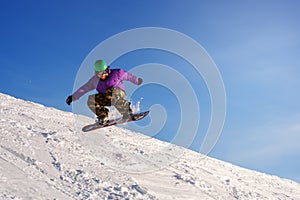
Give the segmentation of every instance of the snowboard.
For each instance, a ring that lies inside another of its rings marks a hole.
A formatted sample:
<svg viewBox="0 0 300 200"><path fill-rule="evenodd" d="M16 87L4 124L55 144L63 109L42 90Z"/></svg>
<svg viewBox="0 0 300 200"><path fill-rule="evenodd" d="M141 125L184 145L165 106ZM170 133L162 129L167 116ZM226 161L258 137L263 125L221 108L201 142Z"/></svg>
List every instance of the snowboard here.
<svg viewBox="0 0 300 200"><path fill-rule="evenodd" d="M123 119L122 117L110 120L109 121L108 123L104 125L100 125L100 124L96 122L97 123L90 124L83 127L82 130L83 132L87 132L102 128L111 126L119 124L123 124L123 123L136 121L140 120L147 116L150 111L144 111L146 112L137 113L132 115L132 119Z"/></svg>

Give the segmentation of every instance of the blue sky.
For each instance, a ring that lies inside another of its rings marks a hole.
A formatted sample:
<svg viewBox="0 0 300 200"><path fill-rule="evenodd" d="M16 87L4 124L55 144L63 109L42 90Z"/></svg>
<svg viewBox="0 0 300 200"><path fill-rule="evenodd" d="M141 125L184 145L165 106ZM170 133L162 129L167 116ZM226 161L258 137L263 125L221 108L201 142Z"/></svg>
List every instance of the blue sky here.
<svg viewBox="0 0 300 200"><path fill-rule="evenodd" d="M299 61L300 49L300 29L299 14L300 2L296 0L230 1L129 1L35 1L4 1L0 3L1 42L0 49L0 92L67 111L73 110L63 102L72 91L75 78L83 60L101 42L114 35L127 30L144 27L162 27L180 32L192 38L203 46L216 64L223 78L227 99L227 113L225 125L221 136L213 150L209 155L241 166L295 180L300 182L300 111L300 81L298 77L300 73ZM204 83L182 59L164 52L149 50L124 55L113 63L129 71L134 66L149 63L160 63L168 65L181 72L191 82L199 100L202 118L199 134L191 148L197 150L204 136L201 131L207 129L210 110L209 95ZM169 113L166 127L156 136L167 141L171 136L167 134L176 129L176 125L180 120L177 100L168 89L154 85L141 87L134 96L136 101L143 95L142 108L146 109L154 103L162 104ZM161 96L154 95L156 90ZM167 103L164 99L171 99Z"/></svg>

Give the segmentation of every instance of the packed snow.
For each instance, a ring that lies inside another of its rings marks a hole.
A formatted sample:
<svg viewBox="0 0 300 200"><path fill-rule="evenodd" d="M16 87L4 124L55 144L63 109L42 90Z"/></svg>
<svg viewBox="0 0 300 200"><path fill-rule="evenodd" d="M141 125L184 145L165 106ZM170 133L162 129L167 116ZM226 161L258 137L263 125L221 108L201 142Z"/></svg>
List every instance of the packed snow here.
<svg viewBox="0 0 300 200"><path fill-rule="evenodd" d="M0 199L102 199L207 199L287 199L300 200L300 184L292 181L246 169L215 159L197 153L120 127L109 127L86 133L81 132L81 128L85 125L93 122L93 119L58 110L34 103L25 101L0 93Z"/></svg>

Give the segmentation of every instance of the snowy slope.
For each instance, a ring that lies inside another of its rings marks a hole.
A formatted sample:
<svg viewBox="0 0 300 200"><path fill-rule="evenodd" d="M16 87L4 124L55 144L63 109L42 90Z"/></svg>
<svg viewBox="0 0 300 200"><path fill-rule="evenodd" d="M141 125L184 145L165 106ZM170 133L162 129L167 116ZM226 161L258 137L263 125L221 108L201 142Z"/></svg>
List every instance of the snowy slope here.
<svg viewBox="0 0 300 200"><path fill-rule="evenodd" d="M203 156L195 152L173 145L118 127L112 127L88 133L80 132L82 126L94 120L88 118L50 108L34 103L23 101L0 93L0 199L129 199L263 199L300 199L300 184L289 180L241 168L225 162Z"/></svg>

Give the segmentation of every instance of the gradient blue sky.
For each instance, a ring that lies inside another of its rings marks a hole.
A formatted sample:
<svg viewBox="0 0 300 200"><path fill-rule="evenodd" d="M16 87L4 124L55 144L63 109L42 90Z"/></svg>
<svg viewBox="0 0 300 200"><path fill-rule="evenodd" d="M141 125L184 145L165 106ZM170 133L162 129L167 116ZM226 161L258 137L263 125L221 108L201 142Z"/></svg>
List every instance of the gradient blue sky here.
<svg viewBox="0 0 300 200"><path fill-rule="evenodd" d="M0 92L67 111L72 111L64 102L66 97L72 92L76 73L87 54L101 42L113 35L130 29L149 26L169 28L183 33L194 39L206 49L220 70L226 90L227 100L227 116L223 132L216 146L209 155L248 168L292 179L300 182L300 105L300 82L299 78L300 70L299 62L300 48L300 1L293 0L199 1L175 1L171 0L157 1L98 1L94 0L84 1L14 1L2 0L0 4L1 41L0 50ZM135 65L152 62L164 62L170 65L168 58L173 59L172 55L159 56L159 52L152 52L150 59L146 52L138 54L138 60L129 59L131 55L120 58L116 63L128 70ZM144 94L144 109L158 97ZM191 84L200 79L190 75ZM203 97L207 95L204 86ZM196 93L201 97L202 90ZM206 101L204 97L202 109ZM196 143L194 149L198 148Z"/></svg>

